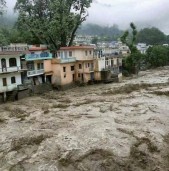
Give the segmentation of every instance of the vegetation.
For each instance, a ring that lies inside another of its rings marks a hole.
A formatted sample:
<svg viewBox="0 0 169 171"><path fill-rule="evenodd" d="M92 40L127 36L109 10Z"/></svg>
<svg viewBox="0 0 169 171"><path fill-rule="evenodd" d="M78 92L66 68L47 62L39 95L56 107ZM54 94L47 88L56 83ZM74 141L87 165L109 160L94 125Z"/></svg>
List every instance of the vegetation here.
<svg viewBox="0 0 169 171"><path fill-rule="evenodd" d="M161 31L157 28L153 27L154 28L145 28L141 30L138 34L137 38L137 42L144 43L146 43L148 45L158 45L166 43L169 43L169 38L167 41L167 36Z"/></svg>
<svg viewBox="0 0 169 171"><path fill-rule="evenodd" d="M4 8L6 4L6 1L4 0L0 0L0 15L2 15L4 11Z"/></svg>
<svg viewBox="0 0 169 171"><path fill-rule="evenodd" d="M131 53L124 61L123 59L123 66L125 74L127 71L130 74L134 74L138 73L140 66L140 60L142 55L141 54L137 49L135 44L136 44L137 31L136 26L132 23L131 22L130 26L132 30L131 37L131 39L127 38L129 37L129 31L125 31L121 38L122 43L126 44L129 48Z"/></svg>
<svg viewBox="0 0 169 171"><path fill-rule="evenodd" d="M18 20L17 25L19 29L26 30L28 31L42 43L45 43L49 45L51 49L56 50L61 46L68 46L72 45L76 32L80 25L85 21L87 16L88 16L87 8L89 8L92 1L92 0L51 0L48 1L44 0L30 1L32 0L17 0L17 2L15 8L19 13L19 17Z"/></svg>
<svg viewBox="0 0 169 171"><path fill-rule="evenodd" d="M162 66L169 65L169 47L167 46L168 47L164 46L157 45L155 46L149 47L149 49L148 49L146 54L142 60L143 65L147 66L145 67L148 68L154 68Z"/></svg>
<svg viewBox="0 0 169 171"><path fill-rule="evenodd" d="M110 27L108 26L102 26L95 24L84 24L86 25L81 25L83 26L79 29L78 30L78 34L83 35L89 35L93 36L93 35L97 37L97 36L100 37L101 41L108 41L117 40L123 32L123 31L119 29L117 25L114 25Z"/></svg>

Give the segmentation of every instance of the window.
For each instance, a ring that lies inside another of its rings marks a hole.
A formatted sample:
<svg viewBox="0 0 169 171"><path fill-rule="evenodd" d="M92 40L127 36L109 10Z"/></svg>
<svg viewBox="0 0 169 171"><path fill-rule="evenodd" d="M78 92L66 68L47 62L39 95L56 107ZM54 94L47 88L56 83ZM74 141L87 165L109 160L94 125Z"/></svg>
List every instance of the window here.
<svg viewBox="0 0 169 171"><path fill-rule="evenodd" d="M69 51L69 57L72 57L72 51Z"/></svg>
<svg viewBox="0 0 169 171"><path fill-rule="evenodd" d="M44 69L44 65L45 64L41 63L41 69Z"/></svg>
<svg viewBox="0 0 169 171"><path fill-rule="evenodd" d="M38 63L37 65L37 69L40 70L40 69L44 69L44 67L43 63Z"/></svg>
<svg viewBox="0 0 169 171"><path fill-rule="evenodd" d="M88 63L88 67L90 67L90 63Z"/></svg>
<svg viewBox="0 0 169 171"><path fill-rule="evenodd" d="M86 68L88 68L88 64L86 62L85 64Z"/></svg>
<svg viewBox="0 0 169 171"><path fill-rule="evenodd" d="M88 52L86 50L85 53L86 57L88 54Z"/></svg>
<svg viewBox="0 0 169 171"><path fill-rule="evenodd" d="M11 84L17 83L16 82L16 81L15 77L11 77Z"/></svg>
<svg viewBox="0 0 169 171"><path fill-rule="evenodd" d="M114 66L114 60L111 60L111 66Z"/></svg>
<svg viewBox="0 0 169 171"><path fill-rule="evenodd" d="M89 51L90 55L92 55L92 51Z"/></svg>
<svg viewBox="0 0 169 171"><path fill-rule="evenodd" d="M10 58L9 61L9 65L10 67L14 67L17 66L16 59L17 58Z"/></svg>
<svg viewBox="0 0 169 171"><path fill-rule="evenodd" d="M7 79L6 78L2 78L3 82L3 86L7 86Z"/></svg>
<svg viewBox="0 0 169 171"><path fill-rule="evenodd" d="M79 69L82 69L82 64L79 64Z"/></svg>
<svg viewBox="0 0 169 171"><path fill-rule="evenodd" d="M4 59L1 59L1 62L2 68L6 68L6 59L2 58Z"/></svg>
<svg viewBox="0 0 169 171"><path fill-rule="evenodd" d="M74 71L74 66L71 66L71 71Z"/></svg>
<svg viewBox="0 0 169 171"><path fill-rule="evenodd" d="M29 71L31 71L35 69L34 66L34 62L32 61L28 61L27 63L27 67Z"/></svg>
<svg viewBox="0 0 169 171"><path fill-rule="evenodd" d="M66 67L63 67L63 72L66 72Z"/></svg>
<svg viewBox="0 0 169 171"><path fill-rule="evenodd" d="M64 78L66 78L66 74L64 74Z"/></svg>
<svg viewBox="0 0 169 171"><path fill-rule="evenodd" d="M78 73L78 77L80 78L80 73Z"/></svg>
<svg viewBox="0 0 169 171"><path fill-rule="evenodd" d="M37 69L40 70L40 63L37 64Z"/></svg>

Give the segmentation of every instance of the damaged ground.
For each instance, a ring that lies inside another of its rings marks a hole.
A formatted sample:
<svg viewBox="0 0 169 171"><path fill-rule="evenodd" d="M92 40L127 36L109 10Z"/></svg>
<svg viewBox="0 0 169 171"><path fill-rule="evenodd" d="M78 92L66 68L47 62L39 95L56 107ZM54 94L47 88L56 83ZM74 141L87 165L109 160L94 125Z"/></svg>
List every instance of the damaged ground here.
<svg viewBox="0 0 169 171"><path fill-rule="evenodd" d="M140 72L138 76L131 79L126 79L121 83L103 84L76 88L62 92L52 91L41 96L32 97L26 98L20 101L0 105L0 171L169 171L169 67Z"/></svg>

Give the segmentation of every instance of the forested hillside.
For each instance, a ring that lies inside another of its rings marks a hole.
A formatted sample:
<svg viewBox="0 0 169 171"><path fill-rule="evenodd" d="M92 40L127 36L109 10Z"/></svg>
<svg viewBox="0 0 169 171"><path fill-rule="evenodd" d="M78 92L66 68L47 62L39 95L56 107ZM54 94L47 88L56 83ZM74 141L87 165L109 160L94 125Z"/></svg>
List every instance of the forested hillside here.
<svg viewBox="0 0 169 171"><path fill-rule="evenodd" d="M108 26L102 26L95 24L84 24L86 25L82 25L80 29L78 30L78 34L85 35L92 35L102 37L107 37L109 39L115 39L115 40L122 35L123 31L119 29L117 25L114 25L110 27Z"/></svg>

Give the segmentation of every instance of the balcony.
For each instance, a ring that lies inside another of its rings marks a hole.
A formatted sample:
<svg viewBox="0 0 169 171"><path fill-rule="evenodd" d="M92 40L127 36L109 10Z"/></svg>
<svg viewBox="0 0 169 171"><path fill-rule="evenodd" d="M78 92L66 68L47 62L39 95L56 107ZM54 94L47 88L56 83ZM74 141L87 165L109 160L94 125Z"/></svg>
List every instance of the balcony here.
<svg viewBox="0 0 169 171"><path fill-rule="evenodd" d="M26 68L21 68L21 66L17 66L15 67L8 67L0 68L0 74L5 74L15 72L20 72L26 70Z"/></svg>
<svg viewBox="0 0 169 171"><path fill-rule="evenodd" d="M48 52L43 52L39 54L34 53L36 54L27 54L25 57L26 61L30 61L39 60L52 59L52 54Z"/></svg>
<svg viewBox="0 0 169 171"><path fill-rule="evenodd" d="M92 72L94 72L94 67L89 67L89 71Z"/></svg>
<svg viewBox="0 0 169 171"><path fill-rule="evenodd" d="M17 90L17 84L11 84L13 85L5 86L1 86L0 89L0 93L11 91L15 90L16 88Z"/></svg>
<svg viewBox="0 0 169 171"><path fill-rule="evenodd" d="M67 63L76 62L76 58L72 57L73 58L62 58L60 59L60 63Z"/></svg>
<svg viewBox="0 0 169 171"><path fill-rule="evenodd" d="M76 58L75 57L71 57L69 58L54 58L52 61L53 64L55 64L62 63L60 64L69 63L76 62Z"/></svg>
<svg viewBox="0 0 169 171"><path fill-rule="evenodd" d="M27 75L28 77L40 75L44 74L44 69L39 69L41 70L37 70L27 71Z"/></svg>

